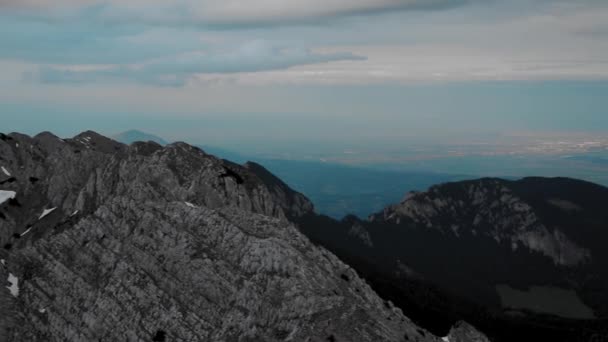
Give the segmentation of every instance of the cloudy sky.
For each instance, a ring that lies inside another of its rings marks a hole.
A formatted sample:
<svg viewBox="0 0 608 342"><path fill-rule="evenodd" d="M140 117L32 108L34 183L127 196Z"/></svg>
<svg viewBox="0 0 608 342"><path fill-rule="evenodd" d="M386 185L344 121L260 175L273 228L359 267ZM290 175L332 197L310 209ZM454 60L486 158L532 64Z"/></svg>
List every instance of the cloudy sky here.
<svg viewBox="0 0 608 342"><path fill-rule="evenodd" d="M398 140L403 137L432 137L508 131L608 131L608 1L602 0L246 0L0 0L0 117L4 131L17 130L29 133L47 129L66 136L87 127L109 133L138 127L176 139L218 143L317 139L348 141L357 138Z"/></svg>

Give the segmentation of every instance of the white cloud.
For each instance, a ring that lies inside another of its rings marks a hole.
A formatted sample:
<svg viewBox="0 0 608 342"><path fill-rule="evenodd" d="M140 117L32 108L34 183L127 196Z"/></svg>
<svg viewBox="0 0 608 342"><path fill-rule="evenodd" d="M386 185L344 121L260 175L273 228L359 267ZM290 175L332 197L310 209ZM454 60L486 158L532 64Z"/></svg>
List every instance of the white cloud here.
<svg viewBox="0 0 608 342"><path fill-rule="evenodd" d="M304 48L289 48L277 47L266 41L257 40L248 42L231 51L196 51L175 56L148 61L139 64L129 65L119 65L44 67L37 72L27 74L28 78L41 81L45 83L87 83L101 81L107 81L126 80L168 86L183 86L195 74L229 74L247 72L256 72L272 70L284 70L298 65L319 64L342 60L363 61L364 57L338 51L334 52L316 53Z"/></svg>
<svg viewBox="0 0 608 342"><path fill-rule="evenodd" d="M217 74L198 75L199 79L210 81L228 80L244 85L296 84L327 84L331 85L358 84L362 85L400 83L514 80L531 80L608 79L608 62L599 60L580 62L576 55L548 56L541 58L533 52L528 55L521 54L517 56L505 55L504 51L490 49L486 50L465 47L442 45L411 46L413 47L394 46L340 47L366 56L367 60L358 62L343 61L326 64L299 66L288 70L233 74L229 77Z"/></svg>
<svg viewBox="0 0 608 342"><path fill-rule="evenodd" d="M91 19L96 25L80 34L81 24L64 26L70 16L29 33L27 24L23 28L25 38L11 39L11 33L0 34L0 42L5 47L0 56L12 60L23 60L44 65L38 74L29 67L29 75L48 83L59 82L91 83L124 80L163 85L183 85L193 80L208 84L370 84L438 81L608 79L608 7L606 3L583 0L576 3L546 0L536 2L530 8L527 1L515 0L511 3L472 1L478 4L449 11L395 13L379 17L363 16L333 24L281 27L267 27L264 23L276 24L358 13L371 13L391 9L436 8L470 2L465 0L306 0L251 0L246 2L237 0L211 1L110 0L85 15L75 10L69 12L84 24ZM97 0L60 0L56 2L29 0L18 2L30 6L81 6L99 4ZM131 21L164 24L171 27L139 25L137 30L118 29L112 34L112 23ZM232 30L217 30L195 23L233 24ZM264 25L254 28L241 26L255 23ZM3 31L9 32L10 24L4 24ZM178 22L185 22L184 27L173 26ZM12 68L6 75L15 75ZM4 6L14 2L3 1Z"/></svg>
<svg viewBox="0 0 608 342"><path fill-rule="evenodd" d="M179 23L176 21L209 24L257 24L308 20L323 17L339 16L395 10L422 9L435 9L458 5L468 2L468 0L288 0L170 0L59 0L55 1L43 0L1 0L0 6L21 9L37 9L45 11L56 10L65 15L69 13L75 14L74 9L96 6L100 8L106 19L121 19L140 20L150 22Z"/></svg>

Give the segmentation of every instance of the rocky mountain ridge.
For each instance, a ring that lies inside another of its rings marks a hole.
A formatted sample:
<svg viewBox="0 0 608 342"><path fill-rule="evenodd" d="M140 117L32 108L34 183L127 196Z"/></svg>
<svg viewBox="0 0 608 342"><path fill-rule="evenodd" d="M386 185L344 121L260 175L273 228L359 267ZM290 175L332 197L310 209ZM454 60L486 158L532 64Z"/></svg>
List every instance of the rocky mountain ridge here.
<svg viewBox="0 0 608 342"><path fill-rule="evenodd" d="M556 265L574 266L587 262L591 257L590 251L574 242L558 226L547 227L529 203L521 198L508 186L508 182L498 179L483 179L476 181L470 181L431 187L428 191L413 194L399 204L386 208L382 213L369 217L372 222L390 223L399 224L403 221L410 221L417 225L440 230L447 234L453 234L458 237L462 234L480 235L494 239L497 243L508 242L514 250L523 248L540 253L551 259ZM547 203L553 205L559 210L572 211L583 210L578 205L570 201L557 198L548 198Z"/></svg>
<svg viewBox="0 0 608 342"><path fill-rule="evenodd" d="M411 193L401 202L391 206L365 220L350 216L338 221L317 215L309 215L298 222L302 231L314 241L332 251L359 271L381 295L391 299L413 319L440 334L458 319L467 319L497 341L519 340L535 336L557 341L582 341L606 333L608 310L608 256L604 246L608 243L608 214L605 209L608 198L608 188L575 179L531 177L516 181L489 178L436 185L423 192Z"/></svg>
<svg viewBox="0 0 608 342"><path fill-rule="evenodd" d="M353 270L329 252L310 243L288 219L311 213L312 205L302 196L283 186L269 186L272 179L257 165L242 166L218 159L185 143L174 143L164 147L152 142L136 142L127 146L89 131L70 139L61 139L49 133L42 133L34 137L14 133L0 136L0 188L8 194L0 205L1 277L11 282L0 289L0 341L438 341L442 340L411 322L392 303L382 300ZM463 330L456 326L454 338Z"/></svg>

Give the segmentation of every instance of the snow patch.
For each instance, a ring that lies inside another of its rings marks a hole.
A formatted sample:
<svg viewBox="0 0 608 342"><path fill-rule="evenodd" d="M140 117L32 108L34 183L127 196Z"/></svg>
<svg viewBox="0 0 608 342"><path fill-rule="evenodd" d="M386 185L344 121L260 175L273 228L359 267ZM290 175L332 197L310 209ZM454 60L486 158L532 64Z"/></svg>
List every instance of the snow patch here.
<svg viewBox="0 0 608 342"><path fill-rule="evenodd" d="M55 207L56 208L47 209L46 208L40 216L38 220L42 219L43 218L52 212L57 208Z"/></svg>
<svg viewBox="0 0 608 342"><path fill-rule="evenodd" d="M0 259L0 263L3 265L6 265L6 263L5 259Z"/></svg>
<svg viewBox="0 0 608 342"><path fill-rule="evenodd" d="M4 173L8 176L10 177L11 175L9 171L3 166L1 168Z"/></svg>
<svg viewBox="0 0 608 342"><path fill-rule="evenodd" d="M440 338L443 340L441 341L448 342L450 341L449 336L444 337Z"/></svg>
<svg viewBox="0 0 608 342"><path fill-rule="evenodd" d="M84 145L87 149L89 149L91 148L90 143L90 137L82 137L82 138L75 140L77 141Z"/></svg>
<svg viewBox="0 0 608 342"><path fill-rule="evenodd" d="M32 227L29 228L20 235L22 237L29 233L31 231Z"/></svg>
<svg viewBox="0 0 608 342"><path fill-rule="evenodd" d="M0 190L0 204L1 204L10 199L14 199L16 195L16 192L12 191L10 191Z"/></svg>
<svg viewBox="0 0 608 342"><path fill-rule="evenodd" d="M188 206L193 208L197 207L195 205L189 202L183 202Z"/></svg>
<svg viewBox="0 0 608 342"><path fill-rule="evenodd" d="M44 308L40 308L38 311L39 313L44 314L46 311L46 309Z"/></svg>
<svg viewBox="0 0 608 342"><path fill-rule="evenodd" d="M78 214L79 212L79 210L75 210L69 217L72 217Z"/></svg>
<svg viewBox="0 0 608 342"><path fill-rule="evenodd" d="M18 278L11 273L10 272L7 281L12 285L5 287L8 288L10 292L14 297L18 297L19 293Z"/></svg>

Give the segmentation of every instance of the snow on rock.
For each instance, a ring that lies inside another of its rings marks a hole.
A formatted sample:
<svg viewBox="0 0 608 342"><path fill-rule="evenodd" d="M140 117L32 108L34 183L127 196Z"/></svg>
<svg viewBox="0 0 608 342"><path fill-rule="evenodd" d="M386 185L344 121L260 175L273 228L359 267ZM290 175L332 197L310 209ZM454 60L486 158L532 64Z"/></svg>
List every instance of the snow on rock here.
<svg viewBox="0 0 608 342"><path fill-rule="evenodd" d="M7 281L12 285L5 287L8 288L10 292L14 297L18 297L19 293L18 278L11 273L10 272Z"/></svg>
<svg viewBox="0 0 608 342"><path fill-rule="evenodd" d="M32 227L29 228L20 235L22 237L29 233L31 231Z"/></svg>
<svg viewBox="0 0 608 342"><path fill-rule="evenodd" d="M6 265L6 263L5 259L0 259L0 263L3 265Z"/></svg>
<svg viewBox="0 0 608 342"><path fill-rule="evenodd" d="M16 195L16 192L12 191L10 191L0 190L0 204L1 204L10 199L14 199Z"/></svg>
<svg viewBox="0 0 608 342"><path fill-rule="evenodd" d="M79 212L79 210L75 210L69 217L72 217L78 214Z"/></svg>
<svg viewBox="0 0 608 342"><path fill-rule="evenodd" d="M451 341L450 340L448 336L444 337L442 337L442 341L447 342Z"/></svg>
<svg viewBox="0 0 608 342"><path fill-rule="evenodd" d="M40 214L39 220L43 218L52 212L57 208L55 207L56 208L46 209L45 209L41 215Z"/></svg>
<svg viewBox="0 0 608 342"><path fill-rule="evenodd" d="M83 137L77 140L77 141L84 145L87 149L90 149L91 147L90 142L91 144L91 137L85 136Z"/></svg>
<svg viewBox="0 0 608 342"><path fill-rule="evenodd" d="M11 174L3 165L1 168L5 175L10 176L11 176Z"/></svg>
<svg viewBox="0 0 608 342"><path fill-rule="evenodd" d="M190 207L194 208L197 207L193 204L189 202L185 202L186 205Z"/></svg>

